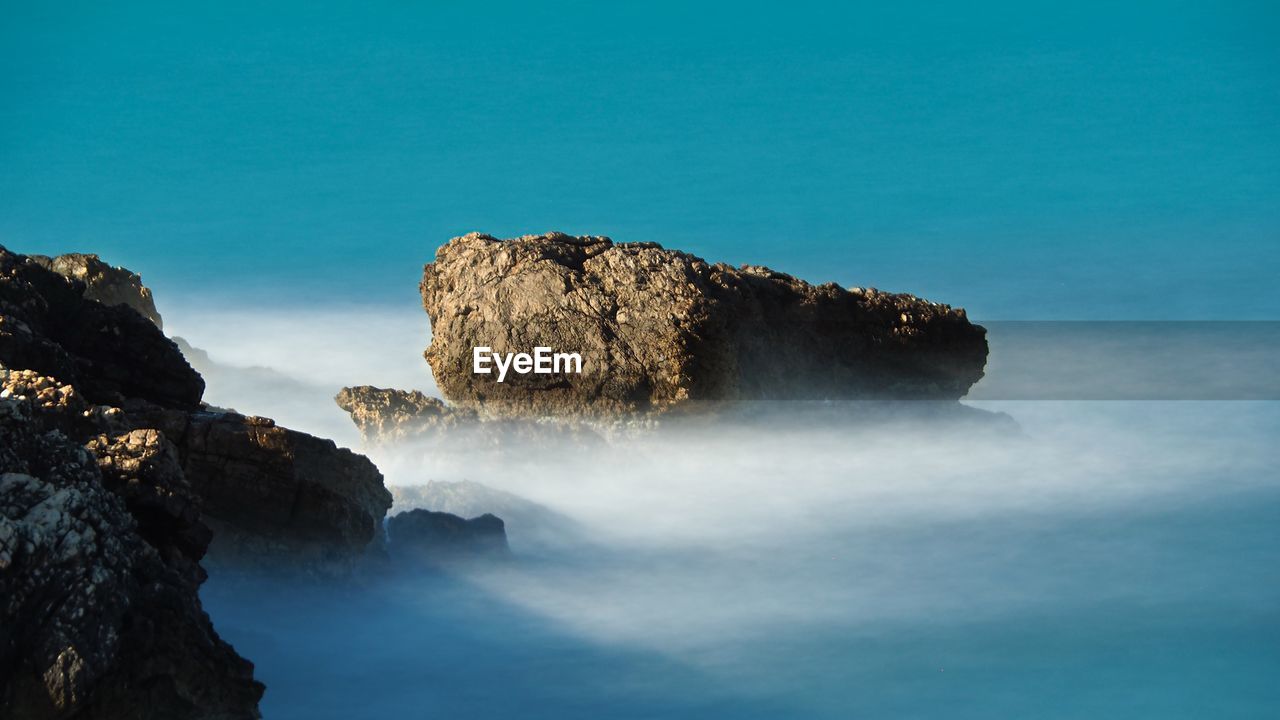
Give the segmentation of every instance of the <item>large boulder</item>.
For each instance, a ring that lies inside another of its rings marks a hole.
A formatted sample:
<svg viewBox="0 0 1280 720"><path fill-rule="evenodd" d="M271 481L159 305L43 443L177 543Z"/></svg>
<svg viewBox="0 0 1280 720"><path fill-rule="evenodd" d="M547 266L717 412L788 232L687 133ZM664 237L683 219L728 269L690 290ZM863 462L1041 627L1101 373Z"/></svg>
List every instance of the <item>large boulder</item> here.
<svg viewBox="0 0 1280 720"><path fill-rule="evenodd" d="M177 544L198 556L204 548L190 547L155 523L145 534L131 511L129 496L108 489L113 482L147 483L164 472L164 459L145 469L148 439L138 437L130 449L101 447L96 457L65 434L53 417L60 406L7 391L0 399L0 716L26 719L160 717L180 719L224 720L257 718L263 686L253 679L253 666L218 637L201 606L197 591L201 577L192 574L190 558L169 550ZM114 467L114 481L103 477L102 465Z"/></svg>
<svg viewBox="0 0 1280 720"><path fill-rule="evenodd" d="M716 264L650 243L614 243L606 237L574 237L559 233L502 240L478 233L455 238L438 250L433 262L425 266L420 288L424 306L432 321L432 342L425 354L439 387L449 401L491 416L613 416L669 410L699 401L830 399L958 399L983 375L987 351L984 329L969 322L963 310L906 295L809 283L762 267ZM473 373L473 350L485 346L497 353L532 353L538 346L582 357L581 373L522 374Z"/></svg>
<svg viewBox="0 0 1280 720"><path fill-rule="evenodd" d="M151 290L143 285L139 275L125 268L111 265L103 261L95 254L70 253L53 257L34 255L30 256L31 260L61 275L84 285L84 297L110 306L121 305L131 308L163 330L163 321L155 305Z"/></svg>

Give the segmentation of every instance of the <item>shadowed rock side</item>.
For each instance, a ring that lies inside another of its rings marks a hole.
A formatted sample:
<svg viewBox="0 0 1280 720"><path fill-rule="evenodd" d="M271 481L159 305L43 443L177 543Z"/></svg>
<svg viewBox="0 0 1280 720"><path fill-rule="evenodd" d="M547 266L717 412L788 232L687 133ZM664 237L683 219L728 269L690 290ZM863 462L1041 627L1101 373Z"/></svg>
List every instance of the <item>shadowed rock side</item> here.
<svg viewBox="0 0 1280 720"><path fill-rule="evenodd" d="M511 493L495 489L475 481L441 481L431 480L421 485L393 486L389 488L394 498L392 515L416 509L426 509L467 518L490 514L501 518L510 539L520 548L526 548L553 545L572 545L580 547L585 541L582 530L574 520L545 506Z"/></svg>
<svg viewBox="0 0 1280 720"><path fill-rule="evenodd" d="M216 635L197 598L206 554L233 567L332 575L349 573L374 540L391 498L372 462L328 441L275 426L271 420L202 410L203 381L156 325L130 307L92 300L85 283L53 272L40 263L0 248L0 718L255 718L263 687L252 678L252 667Z"/></svg>
<svg viewBox="0 0 1280 720"><path fill-rule="evenodd" d="M180 464L195 493L203 500L205 522L215 531L208 561L216 566L273 571L282 571L342 577L355 570L393 501L376 466L365 457L338 446L332 441L277 426L271 419L213 412L183 413L154 409L133 412L138 422L159 428L166 436L175 438Z"/></svg>
<svg viewBox="0 0 1280 720"><path fill-rule="evenodd" d="M198 409L205 383L157 327L130 307L104 304L85 298L85 284L59 275L29 259L0 247L0 359L10 368L35 370L75 387L92 403L121 406L129 399L138 399L166 407L191 410Z"/></svg>
<svg viewBox="0 0 1280 720"><path fill-rule="evenodd" d="M113 439L101 434L91 443L92 453L66 435L66 429L91 425L110 432L111 414L84 404L73 389L50 378L0 369L5 388L0 393L0 716L36 720L44 718L120 718L141 716L175 718L255 718L263 686L253 680L252 665L219 638L199 603L197 589L204 576L197 564L209 539L167 445L154 431L137 431Z"/></svg>
<svg viewBox="0 0 1280 720"><path fill-rule="evenodd" d="M387 533L388 549L392 559L401 562L441 565L477 559L506 557L509 553L504 522L490 513L466 520L450 513L416 509L390 516L387 521Z"/></svg>
<svg viewBox="0 0 1280 720"><path fill-rule="evenodd" d="M144 286L139 275L123 267L112 266L101 260L97 254L72 253L51 257L36 255L30 256L31 260L63 276L85 285L84 297L110 306L123 305L131 308L163 330L163 321L156 308L151 290Z"/></svg>
<svg viewBox="0 0 1280 720"><path fill-rule="evenodd" d="M545 415L605 416L667 410L696 401L831 399L958 399L982 376L987 352L984 329L967 321L964 311L910 296L867 289L847 290L832 283L816 286L763 267L718 265L650 243L614 244L609 238L555 234L500 240L481 233L451 239L425 267L420 291L432 324L432 342L425 354L438 385L449 401L496 416ZM502 384L495 375L472 374L472 352L477 345L502 353L532 352L537 346L582 354L582 374L509 374Z"/></svg>
<svg viewBox="0 0 1280 720"><path fill-rule="evenodd" d="M86 284L48 271L43 264L0 248L0 362L11 368L30 368L74 388L87 404L118 408L116 434L143 429L159 430L172 448L191 491L203 501L203 521L216 531L209 554L213 561L246 567L329 575L347 573L364 553L392 500L376 467L365 458L322 439L276 426L271 420L202 409L203 380L157 327L127 306L106 306L87 297ZM86 342L83 334L103 338L100 343Z"/></svg>

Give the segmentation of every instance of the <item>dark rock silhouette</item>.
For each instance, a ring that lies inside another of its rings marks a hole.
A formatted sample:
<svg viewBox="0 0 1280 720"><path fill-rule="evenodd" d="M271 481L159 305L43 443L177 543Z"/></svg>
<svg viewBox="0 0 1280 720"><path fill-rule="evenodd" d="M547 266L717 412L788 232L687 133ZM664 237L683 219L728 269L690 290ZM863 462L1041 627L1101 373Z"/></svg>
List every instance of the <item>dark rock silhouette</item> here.
<svg viewBox="0 0 1280 720"><path fill-rule="evenodd" d="M85 284L58 275L29 259L0 247L0 359L11 369L31 369L75 387L91 403L122 407L127 399L139 399L165 407L191 410L198 409L205 384L173 344L154 324L128 306L103 304L85 297Z"/></svg>
<svg viewBox="0 0 1280 720"><path fill-rule="evenodd" d="M130 303L150 296L132 274L86 256L36 261L0 248L0 599L0 718L157 718L225 720L256 717L263 687L253 679L252 666L217 636L197 597L206 557L237 568L347 576L374 541L391 498L372 462L328 441L276 426L271 420L209 410L201 404L204 382L171 341Z"/></svg>
<svg viewBox="0 0 1280 720"><path fill-rule="evenodd" d="M94 411L74 402L48 402L64 386L49 378L36 383L28 373L10 383L8 370L0 369L6 382L0 398L0 598L0 716L18 718L135 717L144 711L148 716L180 719L255 718L263 686L253 679L252 666L217 636L196 594L203 575L196 564L209 535L187 509L192 501L158 435L143 433L111 441L102 435L92 454L63 432L83 419L93 422ZM43 398L13 392L43 384Z"/></svg>
<svg viewBox="0 0 1280 720"><path fill-rule="evenodd" d="M449 513L420 509L416 509L390 516L387 521L388 549L394 561L442 564L485 558L505 557L509 553L504 522L496 516L489 514L467 519Z"/></svg>
<svg viewBox="0 0 1280 720"><path fill-rule="evenodd" d="M120 305L132 308L159 328L163 330L163 321L156 308L151 290L143 285L139 275L123 267L112 266L101 260L97 254L70 253L53 257L34 255L30 256L31 260L63 276L83 284L85 298L97 301L109 306Z"/></svg>

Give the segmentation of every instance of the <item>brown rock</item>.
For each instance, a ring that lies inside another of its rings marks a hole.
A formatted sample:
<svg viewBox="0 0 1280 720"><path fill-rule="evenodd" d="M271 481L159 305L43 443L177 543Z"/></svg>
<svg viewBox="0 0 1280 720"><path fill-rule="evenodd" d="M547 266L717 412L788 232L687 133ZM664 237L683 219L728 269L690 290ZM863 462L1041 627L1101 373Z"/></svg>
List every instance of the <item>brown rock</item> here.
<svg viewBox="0 0 1280 720"><path fill-rule="evenodd" d="M35 255L30 256L33 261L54 272L84 285L84 297L110 306L121 305L131 308L163 330L163 321L155 305L151 290L142 284L140 276L126 268L108 265L95 254L70 253L53 257Z"/></svg>
<svg viewBox="0 0 1280 720"><path fill-rule="evenodd" d="M271 419L228 413L180 413L162 410L144 411L136 408L129 414L135 423L159 428L175 441L185 477L202 503L205 522L215 531L207 562L231 567L335 576L349 575L373 541L392 499L376 466L364 456L336 446L335 442L277 426Z"/></svg>
<svg viewBox="0 0 1280 720"><path fill-rule="evenodd" d="M905 295L827 285L816 286L763 267L710 264L697 257L649 243L616 244L607 238L553 234L502 240L475 233L450 240L425 268L420 290L432 324L432 342L425 355L447 400L490 416L568 415L601 417L669 410L698 401L903 398L955 400L982 376L987 352L984 329L969 322L962 310ZM508 375L505 382L472 372L472 350L483 345L501 353L532 352L537 346L582 354L582 374Z"/></svg>

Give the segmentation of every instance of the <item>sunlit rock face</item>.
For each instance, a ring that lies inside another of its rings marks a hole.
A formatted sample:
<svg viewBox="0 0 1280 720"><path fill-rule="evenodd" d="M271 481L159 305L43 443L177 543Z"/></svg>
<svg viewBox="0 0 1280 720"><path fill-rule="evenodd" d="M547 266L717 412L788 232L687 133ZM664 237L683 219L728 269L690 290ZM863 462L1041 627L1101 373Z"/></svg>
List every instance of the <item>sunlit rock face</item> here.
<svg viewBox="0 0 1280 720"><path fill-rule="evenodd" d="M156 307L150 289L143 285L139 275L125 268L111 265L103 261L95 254L72 253L52 257L35 255L30 256L33 261L61 275L84 285L84 297L110 306L119 305L130 307L163 330L163 321Z"/></svg>
<svg viewBox="0 0 1280 720"><path fill-rule="evenodd" d="M475 413L450 408L436 398L432 398L417 390L384 389L366 385L343 388L335 398L335 403L348 412L366 444L383 444L430 435L440 430L471 422L475 419Z"/></svg>
<svg viewBox="0 0 1280 720"><path fill-rule="evenodd" d="M647 243L615 243L604 237L552 234L501 240L481 233L451 239L425 267L420 288L424 306L432 321L432 342L425 355L447 400L492 416L552 415L612 416L670 410L702 401L825 399L958 399L982 376L987 353L984 329L969 322L964 311L911 296L868 289L846 289L832 283L816 286L764 267L712 264L692 255ZM497 373L474 373L477 346L499 353L529 353L540 347L582 355L581 373L510 373L499 383Z"/></svg>

